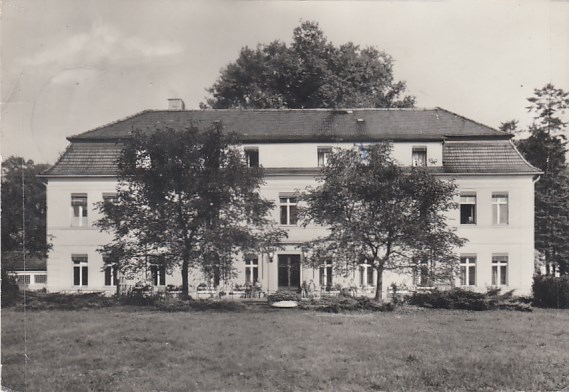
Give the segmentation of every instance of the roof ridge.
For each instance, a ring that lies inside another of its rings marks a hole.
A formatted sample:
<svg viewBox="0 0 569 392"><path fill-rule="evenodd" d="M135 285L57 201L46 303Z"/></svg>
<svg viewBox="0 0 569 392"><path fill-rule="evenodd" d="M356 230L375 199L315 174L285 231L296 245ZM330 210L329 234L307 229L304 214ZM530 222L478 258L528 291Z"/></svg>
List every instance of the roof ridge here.
<svg viewBox="0 0 569 392"><path fill-rule="evenodd" d="M354 111L434 111L440 108L435 107L409 108L361 108L343 107L341 108L268 108L264 109L254 108L237 108L217 109L213 108L199 109L171 110L165 109L151 109L138 113L139 114L146 112L221 112L240 112L238 111L247 112L303 112L318 111L325 112Z"/></svg>

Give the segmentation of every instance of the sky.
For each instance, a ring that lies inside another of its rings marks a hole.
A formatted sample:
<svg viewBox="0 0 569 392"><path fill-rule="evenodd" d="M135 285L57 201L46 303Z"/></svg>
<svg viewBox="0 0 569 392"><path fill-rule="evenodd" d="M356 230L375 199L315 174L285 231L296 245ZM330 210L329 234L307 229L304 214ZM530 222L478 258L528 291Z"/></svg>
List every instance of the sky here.
<svg viewBox="0 0 569 392"><path fill-rule="evenodd" d="M569 92L569 1L229 1L127 0L3 0L1 14L1 152L4 159L15 154L40 163L54 163L69 143L65 138L148 109L167 109L167 98L182 98L188 109L197 109L224 66L236 59L242 47L279 40L290 43L293 29L306 20L317 21L329 40L338 45L351 41L363 47L372 46L385 51L395 59L395 78L407 82L407 93L416 96L417 107L441 107L493 127L516 118L522 127L531 124L532 116L526 111L527 100L535 89L550 83Z"/></svg>

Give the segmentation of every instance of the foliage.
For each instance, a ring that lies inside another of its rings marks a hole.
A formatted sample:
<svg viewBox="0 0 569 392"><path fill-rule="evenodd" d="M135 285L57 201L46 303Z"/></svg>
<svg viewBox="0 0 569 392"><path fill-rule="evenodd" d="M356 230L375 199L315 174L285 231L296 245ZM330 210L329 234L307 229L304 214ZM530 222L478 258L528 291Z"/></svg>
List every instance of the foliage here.
<svg viewBox="0 0 569 392"><path fill-rule="evenodd" d="M267 296L267 300L270 304L275 302L284 301L295 301L297 302L301 300L301 296L298 293L290 291L278 291L275 293L271 294Z"/></svg>
<svg viewBox="0 0 569 392"><path fill-rule="evenodd" d="M376 300L380 300L383 271L388 269L411 273L420 267L422 261L436 261L431 272L432 277L452 284L457 266L457 257L454 250L465 242L447 224L444 214L457 207L453 199L456 187L452 181L439 179L429 173L428 168L404 168L396 164L390 155L391 145L387 143L370 145L364 159L358 151L343 150L333 153L318 180L322 185L309 189L301 198L308 206L302 210L305 225L311 223L328 226L328 234L309 243L313 251L308 260L314 267L327 260L333 260L336 269L345 274L364 262L377 270Z"/></svg>
<svg viewBox="0 0 569 392"><path fill-rule="evenodd" d="M409 299L409 304L428 308L441 309L459 309L477 311L501 309L524 311L531 311L529 305L519 301L512 295L513 290L500 295L500 289L496 289L488 290L485 294L458 288L454 288L450 290L442 291L436 289L429 292L419 293L414 293Z"/></svg>
<svg viewBox="0 0 569 392"><path fill-rule="evenodd" d="M168 271L181 267L183 297L188 295L188 274L190 268L198 269L210 277L230 277L233 272L233 260L238 251L266 247L265 238L273 240L285 235L284 231L270 228L267 214L274 204L260 197L259 189L263 181L261 168L247 168L233 135L224 135L219 124L207 132L199 132L193 128L182 131L166 129L150 133L134 132L127 141L118 163L119 172L116 201L98 205L104 216L97 224L101 230L110 231L114 234L114 241L100 250L108 261L118 264L120 272L130 277L152 264L164 267Z"/></svg>
<svg viewBox="0 0 569 392"><path fill-rule="evenodd" d="M355 311L377 311L382 312L389 311L393 311L395 307L392 303L381 304L371 298L365 297L354 297L342 295L334 296L322 297L318 299L314 299L308 304L301 303L300 306L301 309L313 310L332 313L337 313Z"/></svg>
<svg viewBox="0 0 569 392"><path fill-rule="evenodd" d="M49 168L48 164L36 164L31 160L26 160L20 157L12 156L2 162L1 203L1 231L2 255L3 265L10 259L17 261L23 258L24 237L25 243L26 256L46 257L51 245L47 242L46 225L46 188L37 175Z"/></svg>
<svg viewBox="0 0 569 392"><path fill-rule="evenodd" d="M8 273L7 269L3 268L1 270L1 307L9 307L15 305L19 297L19 289L16 278L14 275Z"/></svg>
<svg viewBox="0 0 569 392"><path fill-rule="evenodd" d="M231 63L221 71L219 78L208 91L213 95L207 101L212 108L322 108L345 107L413 107L415 98L410 96L401 97L407 87L403 81L395 82L393 75L394 60L388 54L373 47L362 48L350 42L338 47L329 42L317 23L308 21L294 29L291 46L277 40L267 44L259 44L255 50L244 46L235 62Z"/></svg>
<svg viewBox="0 0 569 392"><path fill-rule="evenodd" d="M106 296L100 293L69 294L57 293L50 293L34 291L27 291L25 298L25 305L26 310L79 310L105 308L118 305L115 298ZM23 295L20 295L22 301L18 301L18 310L24 310L23 303L24 305Z"/></svg>
<svg viewBox="0 0 569 392"><path fill-rule="evenodd" d="M534 123L529 127L530 136L518 142L518 149L530 163L544 172L535 186L535 220L536 248L545 255L547 273L554 273L549 268L557 266L562 274L569 274L569 171L566 160L567 144L565 135L567 123L563 119L564 111L569 108L569 93L548 84L540 89L535 89L533 97L527 98L531 105L527 109L534 114Z"/></svg>
<svg viewBox="0 0 569 392"><path fill-rule="evenodd" d="M549 276L535 276L532 287L533 297L533 305L546 308L562 308L569 309L569 275L559 277Z"/></svg>

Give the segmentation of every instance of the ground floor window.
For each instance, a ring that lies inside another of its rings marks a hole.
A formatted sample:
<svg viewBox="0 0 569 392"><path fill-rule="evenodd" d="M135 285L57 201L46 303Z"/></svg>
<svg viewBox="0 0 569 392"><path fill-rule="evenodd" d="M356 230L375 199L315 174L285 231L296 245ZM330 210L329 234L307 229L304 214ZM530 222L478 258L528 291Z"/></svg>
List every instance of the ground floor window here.
<svg viewBox="0 0 569 392"><path fill-rule="evenodd" d="M31 276L27 274L28 275L18 275L17 280L18 283L21 284L30 284L31 280Z"/></svg>
<svg viewBox="0 0 569 392"><path fill-rule="evenodd" d="M161 265L152 265L150 268L152 280L152 284L155 286L164 286L166 283L166 273L165 266Z"/></svg>
<svg viewBox="0 0 569 392"><path fill-rule="evenodd" d="M35 275L34 278L34 283L39 284L43 284L47 283L47 275L43 274L39 275Z"/></svg>
<svg viewBox="0 0 569 392"><path fill-rule="evenodd" d="M332 287L333 283L333 267L332 262L331 260L327 260L322 264L319 269L319 282L320 286L327 287L325 288L329 289Z"/></svg>
<svg viewBox="0 0 569 392"><path fill-rule="evenodd" d="M372 265L366 264L361 264L359 267L360 281L360 285L363 286L374 286L374 279L373 274L374 270Z"/></svg>
<svg viewBox="0 0 569 392"><path fill-rule="evenodd" d="M253 284L257 282L258 280L258 259L256 256L250 255L252 256L247 256L245 260L245 284Z"/></svg>
<svg viewBox="0 0 569 392"><path fill-rule="evenodd" d="M476 286L476 256L460 256L460 284L463 286Z"/></svg>
<svg viewBox="0 0 569 392"><path fill-rule="evenodd" d="M492 285L497 286L504 286L508 285L508 255L492 255Z"/></svg>
<svg viewBox="0 0 569 392"><path fill-rule="evenodd" d="M431 263L427 260L424 260L417 263L413 273L413 281L414 285L421 287L432 287L433 283L431 267Z"/></svg>
<svg viewBox="0 0 569 392"><path fill-rule="evenodd" d="M73 282L74 286L88 286L88 255L72 255L73 267Z"/></svg>
<svg viewBox="0 0 569 392"><path fill-rule="evenodd" d="M119 282L118 281L118 267L115 265L110 265L106 267L104 271L105 275L105 285L108 286L117 286Z"/></svg>

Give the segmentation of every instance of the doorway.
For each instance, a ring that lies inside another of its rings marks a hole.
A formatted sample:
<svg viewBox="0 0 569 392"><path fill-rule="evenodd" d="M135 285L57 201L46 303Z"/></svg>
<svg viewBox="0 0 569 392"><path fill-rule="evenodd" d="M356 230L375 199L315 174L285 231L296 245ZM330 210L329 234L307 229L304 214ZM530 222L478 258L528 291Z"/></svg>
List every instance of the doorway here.
<svg viewBox="0 0 569 392"><path fill-rule="evenodd" d="M297 291L300 287L300 255L278 255L278 290L284 290Z"/></svg>

